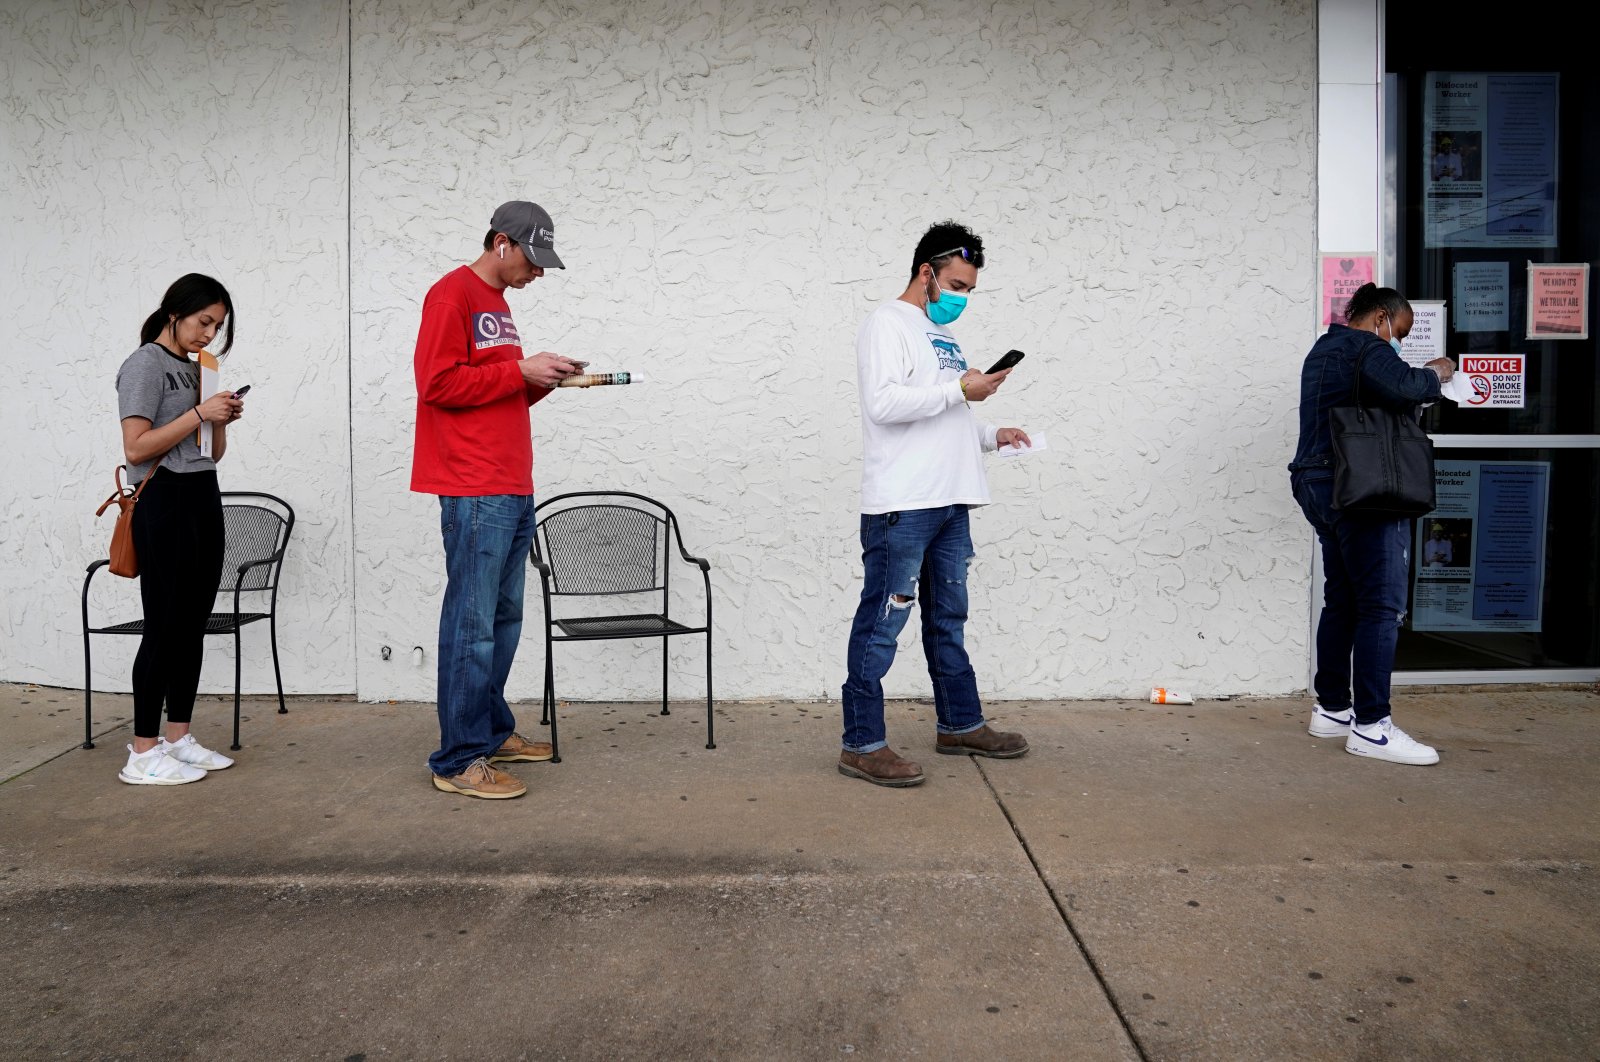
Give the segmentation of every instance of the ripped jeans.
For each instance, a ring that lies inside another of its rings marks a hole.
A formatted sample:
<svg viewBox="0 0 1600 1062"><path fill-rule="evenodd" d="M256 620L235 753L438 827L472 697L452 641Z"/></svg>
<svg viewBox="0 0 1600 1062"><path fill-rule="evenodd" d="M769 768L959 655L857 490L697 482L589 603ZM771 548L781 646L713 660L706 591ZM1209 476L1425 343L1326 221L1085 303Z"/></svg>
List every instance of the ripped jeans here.
<svg viewBox="0 0 1600 1062"><path fill-rule="evenodd" d="M861 516L860 530L865 574L863 593L852 626L848 650L848 675L842 689L843 725L842 746L847 751L865 754L886 746L882 681L894 660L897 638L907 622L913 603L921 606L922 640L931 678L939 733L966 733L985 725L974 674L964 646L964 626L968 615L967 567L974 554L966 505Z"/></svg>
<svg viewBox="0 0 1600 1062"><path fill-rule="evenodd" d="M1335 510L1332 505L1333 471L1312 469L1295 472L1290 479L1294 496L1321 543L1324 577L1324 604L1316 632L1316 662L1313 687L1319 703L1332 712L1353 706L1357 723L1374 723L1390 714L1391 677L1398 633L1407 609L1411 521L1369 517Z"/></svg>

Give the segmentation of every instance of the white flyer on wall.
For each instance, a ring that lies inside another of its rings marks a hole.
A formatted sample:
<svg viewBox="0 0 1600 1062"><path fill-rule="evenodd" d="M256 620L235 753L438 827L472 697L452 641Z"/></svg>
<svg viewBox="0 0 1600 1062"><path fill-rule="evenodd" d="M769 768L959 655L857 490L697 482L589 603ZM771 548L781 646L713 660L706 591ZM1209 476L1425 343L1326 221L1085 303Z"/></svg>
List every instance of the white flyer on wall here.
<svg viewBox="0 0 1600 1062"><path fill-rule="evenodd" d="M1446 304L1443 300L1411 300L1413 319L1411 330L1402 342L1401 356L1410 366L1420 368L1428 362L1445 356Z"/></svg>

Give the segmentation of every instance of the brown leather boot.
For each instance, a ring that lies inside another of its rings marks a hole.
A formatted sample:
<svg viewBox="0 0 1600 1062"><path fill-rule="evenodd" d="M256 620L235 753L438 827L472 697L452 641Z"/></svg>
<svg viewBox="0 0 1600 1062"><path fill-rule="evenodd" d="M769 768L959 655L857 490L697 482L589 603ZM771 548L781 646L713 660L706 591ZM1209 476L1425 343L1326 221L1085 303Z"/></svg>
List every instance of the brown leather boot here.
<svg viewBox="0 0 1600 1062"><path fill-rule="evenodd" d="M839 772L847 776L861 779L877 785L889 787L906 787L921 784L925 779L919 765L901 757L888 746L864 755L842 750L838 766Z"/></svg>
<svg viewBox="0 0 1600 1062"><path fill-rule="evenodd" d="M936 749L938 753L952 755L973 755L997 758L1017 758L1029 751L1029 743L1020 733L996 731L987 724L974 731L955 735L939 733L936 738Z"/></svg>

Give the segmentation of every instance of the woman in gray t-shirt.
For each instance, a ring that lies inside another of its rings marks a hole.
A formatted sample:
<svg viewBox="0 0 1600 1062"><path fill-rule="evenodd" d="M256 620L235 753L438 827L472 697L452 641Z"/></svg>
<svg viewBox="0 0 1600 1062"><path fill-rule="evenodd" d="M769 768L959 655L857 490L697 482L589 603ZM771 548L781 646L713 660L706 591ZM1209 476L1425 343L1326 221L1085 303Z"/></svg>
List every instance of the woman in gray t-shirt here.
<svg viewBox="0 0 1600 1062"><path fill-rule="evenodd" d="M212 342L226 324L223 354L232 346L235 321L230 295L217 280L190 273L174 283L142 327L140 347L121 365L116 382L123 445L130 483L147 482L132 515L132 532L139 563L145 629L133 666L134 738L119 779L130 784L173 785L199 780L208 772L232 766L232 760L199 744L189 732L202 661L204 632L219 588L225 542L216 464L227 451L227 425L241 417L243 401L226 391L199 403L199 370L190 357ZM211 424L214 457L201 456L196 433L202 422ZM167 715L166 734L159 734L163 704Z"/></svg>

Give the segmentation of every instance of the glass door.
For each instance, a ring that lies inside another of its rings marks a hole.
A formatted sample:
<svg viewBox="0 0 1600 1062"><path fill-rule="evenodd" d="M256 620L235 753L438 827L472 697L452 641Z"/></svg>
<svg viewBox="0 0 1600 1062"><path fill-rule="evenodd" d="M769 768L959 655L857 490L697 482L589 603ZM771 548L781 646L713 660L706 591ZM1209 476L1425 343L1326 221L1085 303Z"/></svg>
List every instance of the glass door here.
<svg viewBox="0 0 1600 1062"><path fill-rule="evenodd" d="M1580 42L1499 20L1464 17L1461 9L1391 3L1385 13L1385 132L1388 188L1385 276L1411 300L1419 316L1405 355L1419 362L1442 353L1452 358L1469 387L1460 402L1441 401L1426 409L1423 423L1436 443L1439 508L1415 523L1409 611L1396 650L1396 682L1577 680L1600 677L1600 346L1593 317L1593 262L1600 257L1600 204L1594 192L1600 165L1600 92Z"/></svg>

